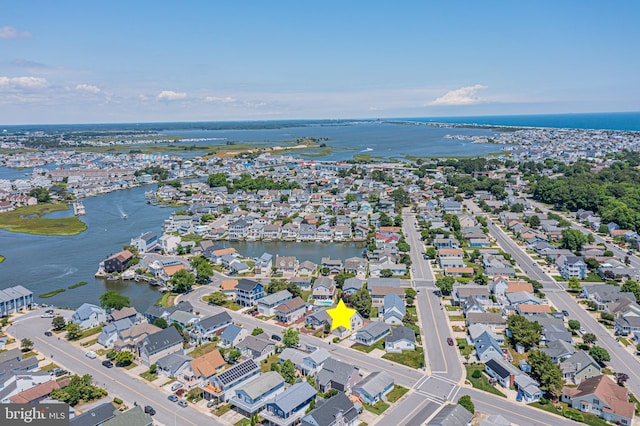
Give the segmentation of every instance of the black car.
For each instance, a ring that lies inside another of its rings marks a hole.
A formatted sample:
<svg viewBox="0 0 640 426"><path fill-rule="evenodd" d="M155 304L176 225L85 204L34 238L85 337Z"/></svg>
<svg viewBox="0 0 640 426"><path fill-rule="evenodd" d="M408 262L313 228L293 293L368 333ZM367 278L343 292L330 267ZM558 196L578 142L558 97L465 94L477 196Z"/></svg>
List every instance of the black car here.
<svg viewBox="0 0 640 426"><path fill-rule="evenodd" d="M276 341L280 341L282 340L280 336L276 334L273 334L271 337L272 339Z"/></svg>
<svg viewBox="0 0 640 426"><path fill-rule="evenodd" d="M50 337L52 336L52 332L50 331L45 331L44 334L45 336Z"/></svg>
<svg viewBox="0 0 640 426"><path fill-rule="evenodd" d="M113 366L114 365L112 361L108 360L104 360L102 363L102 365L108 368L112 368Z"/></svg>
<svg viewBox="0 0 640 426"><path fill-rule="evenodd" d="M144 407L144 411L145 413L150 415L151 416L155 415L156 413L154 408L148 405Z"/></svg>
<svg viewBox="0 0 640 426"><path fill-rule="evenodd" d="M562 312L564 316L569 316L569 312L567 310L563 310Z"/></svg>

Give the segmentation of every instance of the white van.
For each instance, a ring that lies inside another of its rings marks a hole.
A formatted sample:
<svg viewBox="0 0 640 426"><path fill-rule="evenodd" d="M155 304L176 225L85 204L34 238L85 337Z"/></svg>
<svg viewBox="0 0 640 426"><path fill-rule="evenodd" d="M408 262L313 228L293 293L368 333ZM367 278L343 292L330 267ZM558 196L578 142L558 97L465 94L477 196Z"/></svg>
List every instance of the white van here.
<svg viewBox="0 0 640 426"><path fill-rule="evenodd" d="M172 383L171 390L173 392L183 387L183 384L181 382L177 382L173 384Z"/></svg>

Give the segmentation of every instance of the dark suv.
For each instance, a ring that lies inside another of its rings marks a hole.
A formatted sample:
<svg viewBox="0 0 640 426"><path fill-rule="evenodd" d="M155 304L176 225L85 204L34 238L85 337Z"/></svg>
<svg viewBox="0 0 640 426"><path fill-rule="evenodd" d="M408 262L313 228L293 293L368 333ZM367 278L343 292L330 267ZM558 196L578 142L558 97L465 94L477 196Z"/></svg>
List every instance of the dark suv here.
<svg viewBox="0 0 640 426"><path fill-rule="evenodd" d="M113 365L112 361L108 360L104 360L103 362L102 360L102 365L108 368L112 368L113 366Z"/></svg>
<svg viewBox="0 0 640 426"><path fill-rule="evenodd" d="M150 415L151 416L155 415L156 413L155 409L149 405L147 405L144 407L144 411L145 413Z"/></svg>

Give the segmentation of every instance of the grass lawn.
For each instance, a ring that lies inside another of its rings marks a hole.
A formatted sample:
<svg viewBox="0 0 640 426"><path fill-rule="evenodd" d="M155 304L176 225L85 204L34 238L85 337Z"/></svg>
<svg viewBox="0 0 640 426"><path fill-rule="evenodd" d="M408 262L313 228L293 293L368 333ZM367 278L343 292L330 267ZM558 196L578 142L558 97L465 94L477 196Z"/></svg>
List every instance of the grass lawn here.
<svg viewBox="0 0 640 426"><path fill-rule="evenodd" d="M130 370L134 368L137 367L137 364L134 362L133 362L127 366L123 367L125 368L123 369Z"/></svg>
<svg viewBox="0 0 640 426"><path fill-rule="evenodd" d="M219 407L214 411L213 410L213 414L219 417L231 410L231 406L230 404L226 404Z"/></svg>
<svg viewBox="0 0 640 426"><path fill-rule="evenodd" d="M515 365L519 365L520 360L524 360L527 361L528 359L528 353L524 352L526 353L521 354L519 353L515 350L511 348L508 348L509 351L513 359L513 364Z"/></svg>
<svg viewBox="0 0 640 426"><path fill-rule="evenodd" d="M527 405L535 407L556 415L563 416L563 412L568 408L567 404L563 403L556 403L558 404L549 403L544 405L537 402L535 402ZM596 416L592 414L585 413L579 412L583 417L583 423L593 426L610 426L611 424ZM562 406L562 411L556 409L556 405ZM577 412L578 410L568 409L573 412Z"/></svg>
<svg viewBox="0 0 640 426"><path fill-rule="evenodd" d="M363 402L362 404L365 409L377 415L379 415L385 411L386 409L390 407L391 406L383 401L378 401L377 403L373 405L369 405L369 404Z"/></svg>
<svg viewBox="0 0 640 426"><path fill-rule="evenodd" d="M275 363L278 363L278 354L274 354L263 360L260 364L261 372L264 373L271 371L271 365Z"/></svg>
<svg viewBox="0 0 640 426"><path fill-rule="evenodd" d="M151 371L147 371L140 374L141 377L150 382L151 382L157 379L158 378L158 374L157 373L153 374L149 372Z"/></svg>
<svg viewBox="0 0 640 426"><path fill-rule="evenodd" d="M73 216L64 218L43 218L42 216L55 211L68 210L68 205L64 203L45 203L32 206L26 206L17 208L13 211L0 214L0 227L9 231L40 235L59 235L66 236L79 234L87 229L87 225L77 217Z"/></svg>
<svg viewBox="0 0 640 426"><path fill-rule="evenodd" d="M312 290L308 290L306 291L302 291L301 293L301 297L303 300L303 301L307 302L309 297L312 293Z"/></svg>
<svg viewBox="0 0 640 426"><path fill-rule="evenodd" d="M506 398L506 395L490 384L487 379L484 373L484 366L480 365L467 365L466 368L467 373L466 377L471 383L473 387L493 394L501 396ZM482 374L481 378L476 379L472 377L473 372L479 370Z"/></svg>
<svg viewBox="0 0 640 426"><path fill-rule="evenodd" d="M88 341L81 344L81 346L85 347L90 346L98 342L98 338L93 338L95 339L88 340Z"/></svg>
<svg viewBox="0 0 640 426"><path fill-rule="evenodd" d="M393 389L386 395L386 399L391 403L394 403L399 399L410 390L406 388L399 385L395 385Z"/></svg>
<svg viewBox="0 0 640 426"><path fill-rule="evenodd" d="M446 312L447 311L460 311L461 309L461 307L448 305L445 305Z"/></svg>
<svg viewBox="0 0 640 426"><path fill-rule="evenodd" d="M179 293L169 292L165 292L162 296L155 304L164 307L169 307L174 305L174 302L175 298L178 294Z"/></svg>
<svg viewBox="0 0 640 426"><path fill-rule="evenodd" d="M452 321L465 321L465 317L462 315L451 315L450 317L449 315L449 320Z"/></svg>
<svg viewBox="0 0 640 426"><path fill-rule="evenodd" d="M378 316L378 308L374 307L372 307L370 311L370 318L377 318Z"/></svg>
<svg viewBox="0 0 640 426"><path fill-rule="evenodd" d="M628 346L630 345L629 341L625 338L624 337L620 337L619 340L624 346Z"/></svg>
<svg viewBox="0 0 640 426"><path fill-rule="evenodd" d="M242 309L242 307L233 302L228 302L225 307L233 311L237 311L241 309Z"/></svg>
<svg viewBox="0 0 640 426"><path fill-rule="evenodd" d="M592 272L591 271L583 281L584 282L604 282L604 280L596 273Z"/></svg>
<svg viewBox="0 0 640 426"><path fill-rule="evenodd" d="M471 354L475 348L474 347L473 345L469 345L466 340L467 339L461 338L457 339L456 338L456 342L462 356L463 356L468 359L468 358Z"/></svg>
<svg viewBox="0 0 640 426"><path fill-rule="evenodd" d="M54 363L50 363L40 368L41 371L49 371L54 369L55 368L59 368L59 366L58 365Z"/></svg>
<svg viewBox="0 0 640 426"><path fill-rule="evenodd" d="M80 335L78 339L79 340L80 340L93 335L98 334L102 331L102 326L97 326L92 328L91 328L81 331Z"/></svg>
<svg viewBox="0 0 640 426"><path fill-rule="evenodd" d="M215 348L216 350L216 343L214 342L210 342L212 343L207 343L199 346L189 353L188 355L195 359L207 353L212 352Z"/></svg>
<svg viewBox="0 0 640 426"><path fill-rule="evenodd" d="M22 358L25 359L37 356L37 353L31 350L27 352L22 354Z"/></svg>
<svg viewBox="0 0 640 426"><path fill-rule="evenodd" d="M417 346L415 351L404 351L398 354L392 353L388 353L382 356L384 357L382 358L392 361L414 368L418 369L424 367L424 359L423 348Z"/></svg>
<svg viewBox="0 0 640 426"><path fill-rule="evenodd" d="M170 378L169 380L161 385L161 387L163 387L176 381L178 379L174 378Z"/></svg>
<svg viewBox="0 0 640 426"><path fill-rule="evenodd" d="M358 350L362 352L369 353L373 351L373 350L377 348L378 349L384 350L384 339L381 339L369 346L363 345L359 343L357 343L351 346L351 348Z"/></svg>

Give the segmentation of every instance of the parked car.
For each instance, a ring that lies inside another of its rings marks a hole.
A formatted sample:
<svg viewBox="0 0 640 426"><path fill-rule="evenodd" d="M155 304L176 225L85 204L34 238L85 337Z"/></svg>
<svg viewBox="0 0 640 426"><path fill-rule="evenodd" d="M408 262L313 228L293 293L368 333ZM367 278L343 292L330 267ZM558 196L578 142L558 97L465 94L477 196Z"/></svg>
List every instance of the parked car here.
<svg viewBox="0 0 640 426"><path fill-rule="evenodd" d="M53 314L54 312L54 310L53 309L49 309L45 311L45 314Z"/></svg>
<svg viewBox="0 0 640 426"><path fill-rule="evenodd" d="M585 334L586 332L587 331L583 328L585 327L580 327L579 331L581 334Z"/></svg>
<svg viewBox="0 0 640 426"><path fill-rule="evenodd" d="M52 336L52 332L50 331L45 331L44 334L45 336L50 337Z"/></svg>
<svg viewBox="0 0 640 426"><path fill-rule="evenodd" d="M275 334L274 333L271 337L272 339L277 341L281 341L282 339L279 335Z"/></svg>
<svg viewBox="0 0 640 426"><path fill-rule="evenodd" d="M449 346L453 346L454 344L454 342L452 338L450 337L448 337L447 340L447 342Z"/></svg>
<svg viewBox="0 0 640 426"><path fill-rule="evenodd" d="M569 316L569 312L566 310L562 310L563 315L565 316Z"/></svg>
<svg viewBox="0 0 640 426"><path fill-rule="evenodd" d="M178 397L174 394L170 394L167 399L171 401L174 402L178 401Z"/></svg>
<svg viewBox="0 0 640 426"><path fill-rule="evenodd" d="M95 352L93 351L87 351L85 354L85 356L91 359L95 359L97 356Z"/></svg>
<svg viewBox="0 0 640 426"><path fill-rule="evenodd" d="M51 313L46 313L41 315L41 318L52 318L55 316Z"/></svg>
<svg viewBox="0 0 640 426"><path fill-rule="evenodd" d="M178 405L182 407L187 407L188 404L186 400L181 399L181 400L178 401Z"/></svg>
<svg viewBox="0 0 640 426"><path fill-rule="evenodd" d="M113 366L114 365L112 361L108 360L104 360L102 363L102 365L108 368L112 368Z"/></svg>
<svg viewBox="0 0 640 426"><path fill-rule="evenodd" d="M156 412L154 408L148 405L144 407L144 412L149 415L152 416L156 414Z"/></svg>
<svg viewBox="0 0 640 426"><path fill-rule="evenodd" d="M179 382L175 382L177 383L173 383L171 387L171 391L173 392L183 387L183 384Z"/></svg>
<svg viewBox="0 0 640 426"><path fill-rule="evenodd" d="M57 377L67 374L68 372L67 370L60 368L55 368L51 370L50 369L50 374L54 375Z"/></svg>
<svg viewBox="0 0 640 426"><path fill-rule="evenodd" d="M215 400L211 400L207 402L207 408L212 408L216 406L217 404Z"/></svg>

